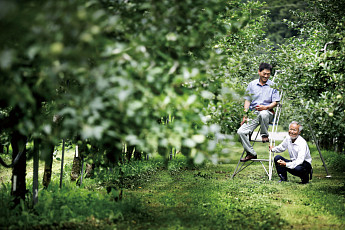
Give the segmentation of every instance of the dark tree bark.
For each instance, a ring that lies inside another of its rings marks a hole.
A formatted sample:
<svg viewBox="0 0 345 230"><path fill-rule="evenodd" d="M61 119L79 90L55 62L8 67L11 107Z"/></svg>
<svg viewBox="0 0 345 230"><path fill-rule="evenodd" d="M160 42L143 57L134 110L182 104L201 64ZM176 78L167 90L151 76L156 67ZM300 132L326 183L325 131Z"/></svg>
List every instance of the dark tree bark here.
<svg viewBox="0 0 345 230"><path fill-rule="evenodd" d="M345 136L341 136L343 137L340 137L338 141L338 146L337 146L338 148L337 149L339 153L345 153L345 151L344 146L345 148L344 144L345 140Z"/></svg>
<svg viewBox="0 0 345 230"><path fill-rule="evenodd" d="M126 158L127 162L131 162L130 161L132 157L132 156L135 146L128 146L127 149L126 154Z"/></svg>
<svg viewBox="0 0 345 230"><path fill-rule="evenodd" d="M141 160L142 159L142 155L141 151L139 151L136 149L134 153L134 159L137 160Z"/></svg>
<svg viewBox="0 0 345 230"><path fill-rule="evenodd" d="M142 158L142 152L135 146L128 146L126 154L126 158L128 162L131 160L133 154L134 160L141 160Z"/></svg>
<svg viewBox="0 0 345 230"><path fill-rule="evenodd" d="M88 164L87 162L85 172L85 178L88 178L93 177L94 173L95 166L94 162L93 164Z"/></svg>
<svg viewBox="0 0 345 230"><path fill-rule="evenodd" d="M43 183L44 188L47 188L49 185L51 181L52 170L53 156L54 149L54 145L50 143L45 143L42 147L42 155L44 156L45 164L43 179L42 185Z"/></svg>
<svg viewBox="0 0 345 230"><path fill-rule="evenodd" d="M33 158L33 194L32 192L33 198L33 206L37 204L38 202L38 179L39 161L39 140L35 139L34 141Z"/></svg>
<svg viewBox="0 0 345 230"><path fill-rule="evenodd" d="M26 144L27 138L21 134L17 131L15 131L12 135L11 141L12 149L12 162L14 162L17 156L17 155L21 153L21 156L18 161L13 167L12 172L12 187L11 194L13 197L14 201L14 205L18 205L19 204L21 199L25 201L26 189L26 183L25 179L26 175Z"/></svg>
<svg viewBox="0 0 345 230"><path fill-rule="evenodd" d="M77 149L76 150L73 161L73 164L71 173L70 177L71 175L71 180L74 181L75 181L79 178L81 170L82 164L82 159L80 154L79 147L77 152ZM77 146L75 147L77 148ZM78 155L77 153L78 151Z"/></svg>

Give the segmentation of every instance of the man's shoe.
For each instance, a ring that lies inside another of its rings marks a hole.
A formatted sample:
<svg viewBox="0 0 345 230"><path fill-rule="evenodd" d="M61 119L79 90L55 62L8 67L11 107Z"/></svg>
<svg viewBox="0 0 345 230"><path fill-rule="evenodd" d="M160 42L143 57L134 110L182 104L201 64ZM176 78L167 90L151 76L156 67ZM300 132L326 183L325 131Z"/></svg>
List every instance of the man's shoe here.
<svg viewBox="0 0 345 230"><path fill-rule="evenodd" d="M283 174L278 174L279 178L280 176L280 181L279 179L278 183L285 182L288 180L283 176L281 175Z"/></svg>
<svg viewBox="0 0 345 230"><path fill-rule="evenodd" d="M306 174L302 176L301 179L301 184L305 184L309 183L309 173L304 173Z"/></svg>
<svg viewBox="0 0 345 230"><path fill-rule="evenodd" d="M262 136L262 143L270 142L269 141L269 140L268 136L264 135L266 136Z"/></svg>
<svg viewBox="0 0 345 230"><path fill-rule="evenodd" d="M302 184L308 184L309 182L309 180L303 180L299 183Z"/></svg>
<svg viewBox="0 0 345 230"><path fill-rule="evenodd" d="M257 155L253 156L255 155L252 155L248 154L245 158L240 158L242 159L239 161L244 162L251 160L252 159L257 159Z"/></svg>

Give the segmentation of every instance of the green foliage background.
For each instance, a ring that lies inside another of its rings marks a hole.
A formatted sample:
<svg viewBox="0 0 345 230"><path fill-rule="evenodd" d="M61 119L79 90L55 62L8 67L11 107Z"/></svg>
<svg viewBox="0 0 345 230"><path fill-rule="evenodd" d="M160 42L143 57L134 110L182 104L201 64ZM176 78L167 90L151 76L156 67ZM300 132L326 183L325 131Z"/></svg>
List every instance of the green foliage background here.
<svg viewBox="0 0 345 230"><path fill-rule="evenodd" d="M344 1L310 1L311 11L299 14L305 25L299 29L299 38L292 38L276 52L276 56L279 61L279 68L284 72L279 79L279 84L286 93L288 100L288 104L289 118L304 121L305 125L310 124L316 134L323 148L344 152L344 142L345 138L344 133L345 128L344 123L345 100L343 96L345 88L344 67L345 35L344 31L345 25L345 18L341 10L345 7ZM289 25L297 29L301 25L290 23ZM311 130L306 125L309 135Z"/></svg>
<svg viewBox="0 0 345 230"><path fill-rule="evenodd" d="M343 142L344 82L343 72L344 44L344 17L341 12L343 1L312 1L305 2L289 1L288 8L284 8L276 1L261 2L257 1L195 1L177 2L163 1L159 2L71 0L63 2L49 1L1 1L1 30L7 33L1 33L0 57L1 85L0 95L2 136L5 143L7 135L16 130L27 136L57 144L61 138L80 140L95 147L93 151L117 160L124 142L146 152L157 152L166 156L172 147L179 149L188 156L199 156L199 161L213 154L215 143L220 139L229 139L238 128L242 115L243 94L247 83L257 77L257 67L262 62L272 63L275 69L283 73L275 79L279 89L284 91L287 96L286 120L296 119L301 120L307 113L319 138L329 143ZM286 23L289 29L282 33L275 28L278 13L280 17L278 23ZM280 38L271 38L275 34L281 34L285 37L290 37L289 33L296 36L284 40L279 47ZM321 51L328 42L332 42L325 50ZM299 8L296 12L286 11ZM311 8L304 7L308 3Z"/></svg>
<svg viewBox="0 0 345 230"><path fill-rule="evenodd" d="M211 47L211 42L214 35L226 30L224 26L217 18L219 13L229 10L230 5L226 6L223 1L193 1L177 2L163 1L159 2L151 1L142 2L130 1L65 1L28 1L24 3L2 1L1 27L7 33L1 33L1 93L0 98L3 115L2 121L8 132L18 130L25 135L55 143L62 138L77 139L97 147L101 153L107 152L115 158L121 153L122 141L148 152L156 151L165 156L171 147L183 149L183 153L202 156L212 151L212 147L207 148L206 136L220 131L216 129L211 129L202 122L202 109L209 99L210 91L202 89L201 82L208 79L207 71L212 63L218 59ZM174 122L167 125L159 124L168 117L174 117Z"/></svg>
<svg viewBox="0 0 345 230"><path fill-rule="evenodd" d="M345 50L345 32L344 0L328 0L288 1L285 8L277 1L246 1L236 0L136 1L118 0L19 1L0 0L0 110L1 144L7 144L13 132L18 131L33 140L39 140L57 145L63 138L80 145L89 162L116 162L122 154L123 142L147 153L158 152L165 160L174 147L188 157L187 162L201 163L208 159L216 163L218 155L226 153L220 141L231 142L243 116L243 95L248 82L256 78L259 64L264 61L273 64L277 87L284 95L283 113L281 120L287 124L293 120L301 121L305 128L303 136L310 139L311 127L323 148L344 152L345 134L344 62ZM40 211L48 209L53 199L60 205L65 199L72 203L78 197L94 206L98 202L107 206L115 191L108 195L81 191L73 185L58 192L56 180L50 189L43 191L42 201L36 206ZM81 209L62 205L55 214L63 219L70 215L83 220L92 215L98 215L115 222L122 219L121 213L98 209L85 215ZM119 180L121 173L137 175L130 164L122 164L123 171L118 170L110 177L101 173L97 175L102 184ZM55 218L53 213L39 213L33 223L49 224ZM17 209L23 225L31 215L23 203ZM250 200L245 212L252 211L252 205L265 216L272 208L265 209L264 204L252 204ZM139 210L140 215L146 213L133 200L128 207L118 207L129 212ZM344 155L328 158L338 172L344 171L344 165L336 162ZM205 174L189 174L193 178L211 179ZM226 201L233 211L243 206L238 200L235 206ZM254 189L243 179L246 190L251 194ZM7 187L7 192L1 193L5 201L9 200L10 192ZM183 169L179 166L169 172L176 175ZM147 168L148 172L156 170L166 164ZM237 197L238 189L235 185L232 196ZM208 187L216 193L220 187ZM309 193L323 197L316 190ZM2 211L9 216L13 216L7 209ZM272 222L272 226L281 226L281 223ZM39 219L39 215L44 216L48 222ZM164 196L162 203L170 205ZM68 193L75 188L79 193ZM214 204L214 210L218 210L218 204ZM109 207L121 206L113 203ZM202 195L208 198L206 190ZM336 212L342 213L342 206ZM298 9L295 13L288 9ZM337 197L331 200L336 204Z"/></svg>
<svg viewBox="0 0 345 230"><path fill-rule="evenodd" d="M261 8L265 10L269 10L269 22L265 30L267 34L267 38L275 44L281 44L285 43L286 39L299 35L298 29L303 27L304 21L298 16L298 12L309 11L308 6L308 1L288 0L283 1L275 0L268 0L264 1L261 1L267 3ZM288 26L287 21L293 22L298 25L298 28L293 28Z"/></svg>

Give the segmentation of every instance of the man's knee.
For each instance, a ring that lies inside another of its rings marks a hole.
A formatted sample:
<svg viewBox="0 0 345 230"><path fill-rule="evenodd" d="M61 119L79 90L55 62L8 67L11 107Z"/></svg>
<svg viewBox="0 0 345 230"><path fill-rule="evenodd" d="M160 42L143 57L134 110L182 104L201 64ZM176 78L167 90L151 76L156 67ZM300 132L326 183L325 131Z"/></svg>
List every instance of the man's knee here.
<svg viewBox="0 0 345 230"><path fill-rule="evenodd" d="M239 135L242 135L243 133L243 129L242 131L240 127L237 131L238 136Z"/></svg>
<svg viewBox="0 0 345 230"><path fill-rule="evenodd" d="M274 158L274 162L276 162L280 159L282 159L282 156L278 155L277 154Z"/></svg>
<svg viewBox="0 0 345 230"><path fill-rule="evenodd" d="M247 134L243 128L243 124L237 131L237 134L241 136L246 135Z"/></svg>
<svg viewBox="0 0 345 230"><path fill-rule="evenodd" d="M261 119L268 119L270 116L270 114L268 110L263 110L259 112L259 117L261 117Z"/></svg>
<svg viewBox="0 0 345 230"><path fill-rule="evenodd" d="M302 175L307 172L308 172L308 169L302 165L299 165L294 168L294 169L297 175Z"/></svg>

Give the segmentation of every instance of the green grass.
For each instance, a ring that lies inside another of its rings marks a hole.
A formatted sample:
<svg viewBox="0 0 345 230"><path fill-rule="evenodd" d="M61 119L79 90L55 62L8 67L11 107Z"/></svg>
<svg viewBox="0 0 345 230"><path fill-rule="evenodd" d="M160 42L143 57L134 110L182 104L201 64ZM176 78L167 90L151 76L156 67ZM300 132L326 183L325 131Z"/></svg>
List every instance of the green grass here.
<svg viewBox="0 0 345 230"><path fill-rule="evenodd" d="M61 150L61 145L56 148L58 150L57 154L53 159L53 170L54 176L59 176L60 174L61 164L61 160L60 160L62 155ZM65 150L64 163L64 167L68 166L72 164L75 152L75 149L70 146L66 146ZM0 166L0 184L8 182L11 180L11 170L13 169L7 168L2 167L4 166ZM27 159L26 171L27 173L27 178L30 178L32 182L33 172L33 160L31 159ZM39 163L39 178L43 178L44 168L44 161L40 160ZM0 155L4 161L8 163L6 164L11 164L12 155L2 154L0 154ZM31 143L27 144L31 146ZM11 152L11 147L10 149L10 154Z"/></svg>
<svg viewBox="0 0 345 230"><path fill-rule="evenodd" d="M332 178L325 178L326 174L315 146L310 145L312 153L314 172L313 180L307 185L299 184L300 179L290 175L288 183L277 183L278 178L275 174L270 182L260 163L254 163L231 180L231 176L242 152L242 146L238 143L230 143L223 148L219 163L215 165L208 163L198 167L189 168L185 158L179 154L166 168L162 158L158 158L148 161L137 162L124 166L125 177L120 181L106 171L99 170L94 179L86 178L81 188L69 181L67 172L64 178L64 186L62 190L58 189L60 161L54 160L53 166L55 171L51 186L46 190L39 189L39 202L34 211L23 207L13 210L3 208L0 212L0 228L8 226L20 228L27 226L31 228L49 228L118 229L345 229L345 197L344 172L338 169L336 171L328 165ZM0 202L2 208L8 206L10 184L4 181L0 194ZM267 144L255 143L255 148L260 158L268 157ZM66 155L66 164L69 165L74 153L71 149ZM1 168L0 174L2 178L9 178L9 172ZM120 191L119 184L123 191L122 199L116 203L115 199ZM328 152L323 156L327 159L334 159L334 153ZM115 189L108 194L105 188L110 185L114 185ZM28 174L28 189L32 180Z"/></svg>

